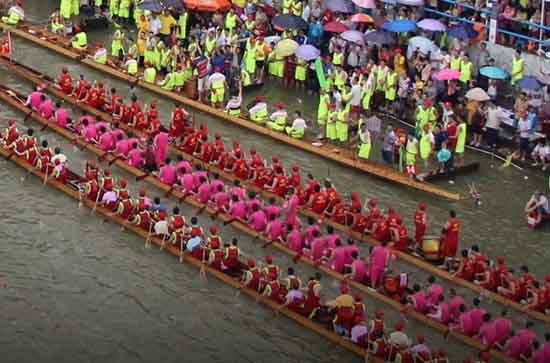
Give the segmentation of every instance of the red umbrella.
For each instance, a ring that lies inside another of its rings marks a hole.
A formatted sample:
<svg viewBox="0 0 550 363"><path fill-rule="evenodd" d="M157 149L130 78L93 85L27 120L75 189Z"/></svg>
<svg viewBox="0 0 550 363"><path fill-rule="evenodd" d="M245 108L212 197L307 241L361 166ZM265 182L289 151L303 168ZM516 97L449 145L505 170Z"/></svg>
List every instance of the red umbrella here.
<svg viewBox="0 0 550 363"><path fill-rule="evenodd" d="M185 6L190 9L194 10L211 12L222 11L226 11L231 7L231 3L227 0L184 0Z"/></svg>
<svg viewBox="0 0 550 363"><path fill-rule="evenodd" d="M328 32L339 33L345 32L345 31L349 30L348 26L340 22L334 21L333 21L326 23L324 26L324 30Z"/></svg>
<svg viewBox="0 0 550 363"><path fill-rule="evenodd" d="M374 19L375 26L378 27L382 27L384 23L386 23L388 20L386 18L382 17L378 17Z"/></svg>
<svg viewBox="0 0 550 363"><path fill-rule="evenodd" d="M362 13L358 13L353 15L348 19L351 21L357 23L374 23L374 19L370 16L366 14Z"/></svg>

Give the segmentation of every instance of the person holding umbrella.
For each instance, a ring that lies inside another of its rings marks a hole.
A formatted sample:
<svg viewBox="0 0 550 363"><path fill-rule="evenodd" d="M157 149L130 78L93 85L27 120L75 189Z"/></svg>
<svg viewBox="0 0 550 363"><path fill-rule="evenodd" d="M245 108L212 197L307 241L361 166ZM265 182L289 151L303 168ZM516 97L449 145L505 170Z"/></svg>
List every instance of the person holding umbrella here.
<svg viewBox="0 0 550 363"><path fill-rule="evenodd" d="M523 78L525 61L524 60L521 56L521 50L518 48L512 61L511 83L512 86L515 86L516 83Z"/></svg>

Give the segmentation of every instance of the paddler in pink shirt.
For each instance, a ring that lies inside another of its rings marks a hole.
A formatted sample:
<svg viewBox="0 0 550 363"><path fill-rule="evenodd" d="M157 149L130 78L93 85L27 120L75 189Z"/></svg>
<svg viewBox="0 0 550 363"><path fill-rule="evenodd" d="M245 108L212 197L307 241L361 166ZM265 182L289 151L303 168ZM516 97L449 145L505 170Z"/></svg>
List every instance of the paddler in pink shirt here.
<svg viewBox="0 0 550 363"><path fill-rule="evenodd" d="M298 217L298 213L300 204L300 199L296 193L294 188L291 187L287 192L287 200L283 207L286 211L285 223L293 225L295 227L299 228L302 224Z"/></svg>
<svg viewBox="0 0 550 363"><path fill-rule="evenodd" d="M432 312L427 314L427 316L440 322L443 324L447 325L451 322L450 313L450 308L448 303L444 301L444 295L440 295L437 304L433 304L430 309Z"/></svg>
<svg viewBox="0 0 550 363"><path fill-rule="evenodd" d="M84 127L81 134L85 139L88 142L96 142L98 137L98 131L95 126L94 124L88 124L88 125Z"/></svg>
<svg viewBox="0 0 550 363"><path fill-rule="evenodd" d="M326 240L321 236L319 231L314 231L313 234L313 240L311 243L309 257L315 262L319 262L324 255L324 253L326 246Z"/></svg>
<svg viewBox="0 0 550 363"><path fill-rule="evenodd" d="M236 195L238 198L242 200L245 199L246 194L246 190L242 187L239 180L234 180L233 187L232 186L229 192L231 196Z"/></svg>
<svg viewBox="0 0 550 363"><path fill-rule="evenodd" d="M83 129L87 127L88 125L93 124L94 124L94 120L93 117L87 114L83 111L83 116L81 116L79 120L75 126L75 130L80 134L81 134Z"/></svg>
<svg viewBox="0 0 550 363"><path fill-rule="evenodd" d="M303 243L303 238L302 234L300 230L295 228L291 225L287 225L286 227L287 231L286 242L287 246L295 252L300 253L302 253Z"/></svg>
<svg viewBox="0 0 550 363"><path fill-rule="evenodd" d="M187 172L191 173L192 171L192 167L190 162L186 160L185 161L181 155L177 155L176 169L178 173L179 174L183 174Z"/></svg>
<svg viewBox="0 0 550 363"><path fill-rule="evenodd" d="M145 164L145 160L143 152L140 148L139 150L138 144L134 144L128 154L128 161L130 165L138 168L142 168Z"/></svg>
<svg viewBox="0 0 550 363"><path fill-rule="evenodd" d="M470 314L471 324L471 326L473 334L477 334L483 323L483 317L486 313L486 310L479 307L479 306L481 302L479 298L475 298L474 297L473 302L474 307L467 312Z"/></svg>
<svg viewBox="0 0 550 363"><path fill-rule="evenodd" d="M208 173L201 168L203 167L199 164L198 163L195 167L195 171L193 173L193 179L194 185L193 189L198 189L198 187L200 184L201 177L202 178L206 178L208 181Z"/></svg>
<svg viewBox="0 0 550 363"><path fill-rule="evenodd" d="M248 223L250 224L253 229L257 232L263 232L265 229L267 225L267 219L266 215L264 211L260 209L258 205L253 205L252 208L252 212L250 215Z"/></svg>
<svg viewBox="0 0 550 363"><path fill-rule="evenodd" d="M35 90L36 91L31 92L27 98L25 105L30 107L34 110L38 110L39 107L42 102L42 96L44 95L40 86L37 86Z"/></svg>
<svg viewBox="0 0 550 363"><path fill-rule="evenodd" d="M172 186L176 181L176 171L174 166L172 163L170 158L166 158L164 165L160 167L159 174L158 178L159 176L160 181L168 185Z"/></svg>
<svg viewBox="0 0 550 363"><path fill-rule="evenodd" d="M155 162L159 168L166 159L167 155L168 143L168 133L164 132L159 132L154 138L154 146Z"/></svg>
<svg viewBox="0 0 550 363"><path fill-rule="evenodd" d="M370 253L369 260L369 274L371 282L371 286L374 290L382 281L383 275L386 268L389 262L390 256L390 252L387 246L387 242L383 241L381 244L373 247Z"/></svg>
<svg viewBox="0 0 550 363"><path fill-rule="evenodd" d="M532 321L527 321L524 328L517 331L515 336L519 337L520 344L521 350L521 354L526 357L530 356L532 352L532 344L536 339L536 333L532 330L534 325Z"/></svg>
<svg viewBox="0 0 550 363"><path fill-rule="evenodd" d="M308 225L305 229L305 237L304 241L307 247L311 244L314 239L314 232L316 231L320 234L321 230L319 225L317 224L315 219L311 217L308 217Z"/></svg>
<svg viewBox="0 0 550 363"><path fill-rule="evenodd" d="M336 242L335 247L331 250L329 260L329 267L339 273L343 273L346 265L346 247L342 245L342 244L339 238Z"/></svg>
<svg viewBox="0 0 550 363"><path fill-rule="evenodd" d="M358 255L360 254L360 251L355 242L353 239L349 238L347 242L347 246L344 247L346 251L345 262L346 265L351 265L354 260L353 256L352 256L354 252Z"/></svg>
<svg viewBox="0 0 550 363"><path fill-rule="evenodd" d="M335 228L328 224L327 229L327 233L325 237L326 244L328 249L334 249L336 246L336 240L340 240L340 236L336 233L335 234L334 229Z"/></svg>
<svg viewBox="0 0 550 363"><path fill-rule="evenodd" d="M281 242L282 240L284 226L282 221L274 215L269 215L269 221L266 228L265 233L266 236L269 241L277 242Z"/></svg>
<svg viewBox="0 0 550 363"><path fill-rule="evenodd" d="M460 306L464 304L464 299L460 296L458 296L455 289L450 287L449 292L449 301L450 315L451 321L455 322L458 321L458 318L460 314Z"/></svg>
<svg viewBox="0 0 550 363"><path fill-rule="evenodd" d="M491 314L487 313L483 317L483 322L481 326L477 335L478 339L485 345L492 347L497 343L497 333L495 325L495 322L491 320Z"/></svg>
<svg viewBox="0 0 550 363"><path fill-rule="evenodd" d="M510 336L512 329L512 322L507 318L507 314L508 314L506 310L502 310L501 316L494 320L494 324L496 337L495 338L497 347L502 350L506 341Z"/></svg>
<svg viewBox="0 0 550 363"><path fill-rule="evenodd" d="M271 198L268 200L268 204L264 209L267 215L275 215L277 218L280 217L281 213L281 208L276 204L276 200L275 198Z"/></svg>
<svg viewBox="0 0 550 363"><path fill-rule="evenodd" d="M230 214L232 218L237 219L241 221L246 221L247 217L247 210L245 201L238 199L240 198L236 195L232 195L231 197L231 201L229 213Z"/></svg>
<svg viewBox="0 0 550 363"><path fill-rule="evenodd" d="M248 200L246 201L247 211L248 215L250 216L253 212L256 206L259 209L263 208L262 207L262 202L258 197L256 193L252 191L250 191L248 195Z"/></svg>
<svg viewBox="0 0 550 363"><path fill-rule="evenodd" d="M230 204L229 194L223 187L220 191L219 189L218 192L214 194L214 209L215 207L217 213L227 213L229 212Z"/></svg>
<svg viewBox="0 0 550 363"><path fill-rule="evenodd" d="M363 259L361 259L358 251L354 251L350 254L353 260L350 266L351 272L345 276L355 281L361 283L365 283L367 275L367 267Z"/></svg>
<svg viewBox="0 0 550 363"><path fill-rule="evenodd" d="M429 307L428 302L428 298L426 292L421 289L420 285L416 284L413 287L413 293L407 297L408 302L414 309L416 311L423 314L427 314Z"/></svg>
<svg viewBox="0 0 550 363"><path fill-rule="evenodd" d="M475 334L472 328L472 324L470 312L466 308L466 307L463 303L459 309L460 313L458 317L457 324L451 326L450 329L452 331L457 331L463 335L472 336Z"/></svg>
<svg viewBox="0 0 550 363"><path fill-rule="evenodd" d="M205 204L206 204L211 200L212 196L212 191L211 186L208 182L206 178L201 178L200 183L200 184L197 191L197 195L196 195L200 203Z"/></svg>
<svg viewBox="0 0 550 363"><path fill-rule="evenodd" d="M40 114L40 116L48 120L53 117L54 113L53 101L49 98L47 97L43 94L41 97L41 102L39 106L38 107L38 111Z"/></svg>
<svg viewBox="0 0 550 363"><path fill-rule="evenodd" d="M55 121L57 125L63 128L67 128L69 118L67 109L63 107L61 107L61 105L58 101L56 104L55 117Z"/></svg>
<svg viewBox="0 0 550 363"><path fill-rule="evenodd" d="M115 141L111 131L104 131L99 138L99 148L105 152L113 150L115 146Z"/></svg>
<svg viewBox="0 0 550 363"><path fill-rule="evenodd" d="M440 300L440 296L443 296L444 292L444 290L442 286L436 283L435 277L433 276L429 276L428 281L428 287L426 291L427 295L428 303L429 306L438 304Z"/></svg>

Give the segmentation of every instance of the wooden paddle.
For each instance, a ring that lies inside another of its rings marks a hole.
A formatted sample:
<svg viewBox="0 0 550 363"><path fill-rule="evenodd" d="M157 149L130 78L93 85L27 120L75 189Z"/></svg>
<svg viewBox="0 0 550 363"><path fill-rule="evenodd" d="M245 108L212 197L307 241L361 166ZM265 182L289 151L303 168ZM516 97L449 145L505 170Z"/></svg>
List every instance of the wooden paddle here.
<svg viewBox="0 0 550 363"><path fill-rule="evenodd" d="M91 212L91 214L94 214L96 211L100 196L103 189L102 187L98 190L95 202Z"/></svg>
<svg viewBox="0 0 550 363"><path fill-rule="evenodd" d="M147 237L145 241L145 248L150 248L151 244L150 243L152 233L153 223L150 222L149 224L150 224Z"/></svg>

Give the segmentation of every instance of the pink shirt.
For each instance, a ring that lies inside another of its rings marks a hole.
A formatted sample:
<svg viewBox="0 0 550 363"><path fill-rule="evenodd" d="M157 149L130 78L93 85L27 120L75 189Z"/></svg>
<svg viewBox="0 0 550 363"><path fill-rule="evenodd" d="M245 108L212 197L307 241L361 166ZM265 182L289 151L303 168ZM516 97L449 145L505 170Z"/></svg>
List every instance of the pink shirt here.
<svg viewBox="0 0 550 363"><path fill-rule="evenodd" d="M267 215L269 216L274 215L278 218L280 215L281 208L275 205L269 205L264 208L264 209Z"/></svg>
<svg viewBox="0 0 550 363"><path fill-rule="evenodd" d="M27 104L31 106L32 109L37 110L40 105L42 102L41 98L43 94L43 93L38 91L34 91L29 95L27 100Z"/></svg>
<svg viewBox="0 0 550 363"><path fill-rule="evenodd" d="M429 288L428 302L430 305L434 305L438 304L439 300L439 297L444 294L443 293L444 291L442 286L434 283Z"/></svg>
<svg viewBox="0 0 550 363"><path fill-rule="evenodd" d="M303 246L302 243L302 236L300 231L295 229L294 229L288 234L287 239L287 244L289 248L296 252L301 252Z"/></svg>
<svg viewBox="0 0 550 363"><path fill-rule="evenodd" d="M533 342L536 338L536 333L529 329L522 329L518 331L517 330L516 336L518 336L521 344L521 353L527 356L531 351Z"/></svg>
<svg viewBox="0 0 550 363"><path fill-rule="evenodd" d="M350 265L354 260L352 256L353 252L357 252L358 256L360 253L360 252L359 248L355 245L347 245L349 246L345 246L344 248L346 252L345 260L345 264Z"/></svg>
<svg viewBox="0 0 550 363"><path fill-rule="evenodd" d="M279 239L282 235L283 229L283 224L281 220L277 219L274 220L269 222L268 226L267 227L268 235L268 239L272 240L270 241L275 241Z"/></svg>
<svg viewBox="0 0 550 363"><path fill-rule="evenodd" d="M319 260L322 256L323 258L323 254L325 247L325 240L321 237L313 240L311 244L311 258L315 261Z"/></svg>
<svg viewBox="0 0 550 363"><path fill-rule="evenodd" d="M454 296L449 302L451 318L451 320L455 321L457 320L460 313L459 309L462 304L464 304L464 300L462 297L458 296Z"/></svg>
<svg viewBox="0 0 550 363"><path fill-rule="evenodd" d="M54 112L53 107L53 103L51 99L47 98L45 101L41 102L39 106L38 105L38 110L41 116L47 119L49 119L53 116Z"/></svg>
<svg viewBox="0 0 550 363"><path fill-rule="evenodd" d="M423 291L419 291L411 296L415 310L421 313L425 314L428 310L427 299L426 293Z"/></svg>
<svg viewBox="0 0 550 363"><path fill-rule="evenodd" d="M99 133L101 128L103 128L107 131L110 131L111 129L111 125L109 123L102 121L95 123L95 126L98 133Z"/></svg>
<svg viewBox="0 0 550 363"><path fill-rule="evenodd" d="M237 218L241 220L246 220L247 214L246 205L244 201L240 200L239 201L232 203L231 207L230 208L230 213L233 218Z"/></svg>
<svg viewBox="0 0 550 363"><path fill-rule="evenodd" d="M260 210L253 212L250 216L250 223L255 231L259 232L263 231L266 227L267 223L267 218L264 211Z"/></svg>
<svg viewBox="0 0 550 363"><path fill-rule="evenodd" d="M55 117L57 125L61 127L66 128L68 123L68 113L66 109L64 108L58 108L55 113Z"/></svg>
<svg viewBox="0 0 550 363"><path fill-rule="evenodd" d="M503 318L497 318L494 322L495 331L496 335L496 341L500 343L504 343L505 341L509 336L511 331L512 325L511 321L507 319Z"/></svg>
<svg viewBox="0 0 550 363"><path fill-rule="evenodd" d="M259 209L261 209L262 205L261 201L256 198L252 198L254 199L249 199L246 203L248 214L251 214L254 209L255 204Z"/></svg>
<svg viewBox="0 0 550 363"><path fill-rule="evenodd" d="M83 135L86 141L89 142L97 140L97 131L94 125L93 124L85 127L83 131Z"/></svg>
<svg viewBox="0 0 550 363"><path fill-rule="evenodd" d="M220 184L223 188L225 185L222 180L215 179L211 181L211 187L212 193L216 193L218 191Z"/></svg>
<svg viewBox="0 0 550 363"><path fill-rule="evenodd" d="M486 345L492 346L493 345L497 342L497 334L494 320L489 322L485 323L484 322L479 331L480 338L483 344Z"/></svg>
<svg viewBox="0 0 550 363"><path fill-rule="evenodd" d="M466 335L471 336L475 334L476 333L472 328L472 323L471 316L469 312L464 312L459 315L458 320L461 327L461 332Z"/></svg>
<svg viewBox="0 0 550 363"><path fill-rule="evenodd" d="M164 183L169 185L173 185L176 181L176 174L174 166L167 164L169 165L164 165L160 168L159 175L159 179Z"/></svg>
<svg viewBox="0 0 550 363"><path fill-rule="evenodd" d="M185 173L191 173L192 171L192 167L189 161L185 160L182 160L176 164L176 169L178 172Z"/></svg>
<svg viewBox="0 0 550 363"><path fill-rule="evenodd" d="M104 151L108 151L113 149L115 145L114 144L114 139L111 132L105 132L100 136L99 141L99 148Z"/></svg>
<svg viewBox="0 0 550 363"><path fill-rule="evenodd" d="M246 195L246 192L244 188L240 187L234 187L230 189L230 194L231 196L235 195L240 199L244 199Z"/></svg>
<svg viewBox="0 0 550 363"><path fill-rule="evenodd" d="M115 154L120 154L126 156L128 156L128 153L130 149L130 145L128 141L124 139L117 142L116 141L115 150Z"/></svg>
<svg viewBox="0 0 550 363"><path fill-rule="evenodd" d="M483 317L486 313L487 312L483 309L479 308L474 308L467 312L470 314L470 317L472 325L472 329L474 334L478 333L480 328L483 323Z"/></svg>
<svg viewBox="0 0 550 363"><path fill-rule="evenodd" d="M116 128L111 131L112 134L114 139L117 140L119 139L119 135L123 138L121 139L126 139L126 132L125 134L124 130Z"/></svg>
<svg viewBox="0 0 550 363"><path fill-rule="evenodd" d="M307 245L311 244L314 239L314 231L318 231L320 233L321 230L319 225L315 224L307 227L306 226L305 233L305 240Z"/></svg>
<svg viewBox="0 0 550 363"><path fill-rule="evenodd" d="M205 204L209 202L212 196L211 187L208 183L204 183L199 186L198 191L198 198L201 203Z"/></svg>
<svg viewBox="0 0 550 363"><path fill-rule="evenodd" d="M193 191L194 187L194 179L192 174L190 173L186 173L180 178L180 182L185 192L189 192ZM214 192L214 190L211 191Z"/></svg>
<svg viewBox="0 0 550 363"><path fill-rule="evenodd" d="M216 205L216 208L221 211L228 210L229 208L229 195L227 192L224 191L216 193L214 197Z"/></svg>
<svg viewBox="0 0 550 363"><path fill-rule="evenodd" d="M351 263L352 269L356 270L355 271L355 274L353 278L356 281L360 282L364 282L367 275L367 269L366 265L364 261L360 259L356 259Z"/></svg>
<svg viewBox="0 0 550 363"><path fill-rule="evenodd" d="M207 172L200 170L202 171L195 171L193 174L193 178L194 188L198 188L198 187L201 183L201 178L208 180L208 176Z"/></svg>
<svg viewBox="0 0 550 363"><path fill-rule="evenodd" d="M346 250L344 246L339 246L341 247L336 247L333 251L333 257L331 263L331 268L340 273L342 273L344 269L346 257Z"/></svg>
<svg viewBox="0 0 550 363"><path fill-rule="evenodd" d="M523 354L522 346L521 337L517 335L516 335L509 339L507 343L507 347L505 351L505 354L513 358L520 358L521 354Z"/></svg>
<svg viewBox="0 0 550 363"><path fill-rule="evenodd" d="M333 233L325 236L325 240L327 245L327 248L332 249L336 248L336 240L340 238L338 234Z"/></svg>
<svg viewBox="0 0 550 363"><path fill-rule="evenodd" d="M130 165L138 168L143 166L145 161L145 160L140 149L133 149L128 153L129 163Z"/></svg>
<svg viewBox="0 0 550 363"><path fill-rule="evenodd" d="M373 266L374 267L380 268L384 268L389 255L389 251L386 247L380 246L375 246L372 250L370 256L370 262Z"/></svg>

